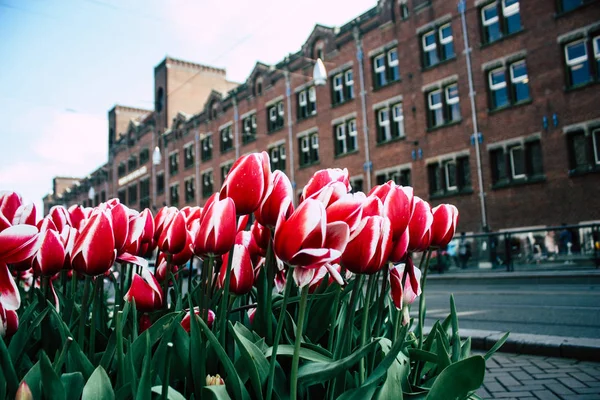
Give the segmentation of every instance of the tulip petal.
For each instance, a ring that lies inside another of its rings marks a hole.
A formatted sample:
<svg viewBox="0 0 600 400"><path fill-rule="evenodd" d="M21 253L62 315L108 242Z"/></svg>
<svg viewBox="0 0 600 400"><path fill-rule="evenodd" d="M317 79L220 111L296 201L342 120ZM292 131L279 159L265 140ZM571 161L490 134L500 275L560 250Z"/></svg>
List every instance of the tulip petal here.
<svg viewBox="0 0 600 400"><path fill-rule="evenodd" d="M293 277L295 282L299 288L302 288L308 284L312 281L318 269L316 268L311 268L311 269L300 267L296 267L293 271Z"/></svg>
<svg viewBox="0 0 600 400"><path fill-rule="evenodd" d="M35 226L27 225L14 225L0 232L0 262L9 263L15 263L26 259L34 255L39 246L39 242L37 240L38 234L38 230Z"/></svg>
<svg viewBox="0 0 600 400"><path fill-rule="evenodd" d="M116 260L123 262L130 263L140 266L144 268L148 268L148 262L145 258L133 255L129 253L125 252L117 256Z"/></svg>
<svg viewBox="0 0 600 400"><path fill-rule="evenodd" d="M0 301L2 306L7 310L17 310L20 306L20 294L16 284L6 264L0 261Z"/></svg>

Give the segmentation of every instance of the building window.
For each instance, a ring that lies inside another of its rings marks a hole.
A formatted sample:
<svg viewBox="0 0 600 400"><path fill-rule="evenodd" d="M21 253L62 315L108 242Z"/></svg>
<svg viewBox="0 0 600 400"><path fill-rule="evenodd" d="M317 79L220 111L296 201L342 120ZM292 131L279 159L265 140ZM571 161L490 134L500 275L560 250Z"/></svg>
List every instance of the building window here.
<svg viewBox="0 0 600 400"><path fill-rule="evenodd" d="M583 5L586 4L593 2L595 0L559 0L558 5L559 3L559 12L564 13L565 13L578 8Z"/></svg>
<svg viewBox="0 0 600 400"><path fill-rule="evenodd" d="M118 198L121 203L125 204L126 202L126 189L121 189L119 190L118 191Z"/></svg>
<svg viewBox="0 0 600 400"><path fill-rule="evenodd" d="M175 183L170 186L170 205L173 206L178 206L179 204L179 183Z"/></svg>
<svg viewBox="0 0 600 400"><path fill-rule="evenodd" d="M126 165L124 162L120 162L118 166L118 177L123 177L126 173Z"/></svg>
<svg viewBox="0 0 600 400"><path fill-rule="evenodd" d="M283 128L284 124L284 105L282 100L278 102L267 107L268 128L268 132L270 133L282 128Z"/></svg>
<svg viewBox="0 0 600 400"><path fill-rule="evenodd" d="M434 197L451 195L471 190L471 185L469 161L468 156L461 156L454 159L445 160L437 163L428 164L428 172L430 191L430 196Z"/></svg>
<svg viewBox="0 0 600 400"><path fill-rule="evenodd" d="M132 172L133 171L137 168L138 164L138 160L136 156L134 155L132 155L128 160L128 172Z"/></svg>
<svg viewBox="0 0 600 400"><path fill-rule="evenodd" d="M583 39L567 44L564 48L567 74L567 82L569 87L574 87L586 84L592 80L590 65L588 54L588 44L587 40ZM594 47L594 54L597 67L600 57L600 53L599 46L600 36L593 39Z"/></svg>
<svg viewBox="0 0 600 400"><path fill-rule="evenodd" d="M408 5L406 1L401 1L399 5L399 14L401 19L404 20L408 19L409 17L409 9Z"/></svg>
<svg viewBox="0 0 600 400"><path fill-rule="evenodd" d="M233 161L222 165L221 168L221 182L223 183L225 180L233 164Z"/></svg>
<svg viewBox="0 0 600 400"><path fill-rule="evenodd" d="M106 202L106 191L102 191L101 194L101 200L99 200L103 203Z"/></svg>
<svg viewBox="0 0 600 400"><path fill-rule="evenodd" d="M452 123L460 121L461 118L458 87L456 83L445 86L441 89L433 90L427 94L428 118L428 125L430 129Z"/></svg>
<svg viewBox="0 0 600 400"><path fill-rule="evenodd" d="M230 124L228 127L221 129L220 134L220 151L221 153L225 153L232 150L233 148L233 134L232 127Z"/></svg>
<svg viewBox="0 0 600 400"><path fill-rule="evenodd" d="M488 73L488 82L490 94L490 109L497 109L516 104L530 100L529 81L527 70L526 62L523 60L508 65L508 71L504 68L494 69Z"/></svg>
<svg viewBox="0 0 600 400"><path fill-rule="evenodd" d="M390 180L399 185L406 186L411 186L411 169L408 167L399 167L376 173L376 184L380 185L384 184Z"/></svg>
<svg viewBox="0 0 600 400"><path fill-rule="evenodd" d="M308 116L316 115L316 91L314 86L307 89L302 90L297 93L297 102L298 106L297 115L298 120L300 120L310 117Z"/></svg>
<svg viewBox="0 0 600 400"><path fill-rule="evenodd" d="M569 173L574 174L596 170L600 170L600 128L595 128L589 136L583 131L576 131L567 135L567 141L569 153Z"/></svg>
<svg viewBox="0 0 600 400"><path fill-rule="evenodd" d="M482 41L484 44L496 42L503 37L520 31L522 28L520 13L520 5L518 0L502 0L485 6L480 9L483 36Z"/></svg>
<svg viewBox="0 0 600 400"><path fill-rule="evenodd" d="M156 181L157 195L164 193L165 187L165 177L163 172L159 172L156 177Z"/></svg>
<svg viewBox="0 0 600 400"><path fill-rule="evenodd" d="M363 192L363 177L361 176L357 176L359 177L354 177L350 178L351 189L351 193Z"/></svg>
<svg viewBox="0 0 600 400"><path fill-rule="evenodd" d="M452 29L450 23L440 26L422 35L421 39L423 58L423 64L425 68L434 66L441 62L455 57Z"/></svg>
<svg viewBox="0 0 600 400"><path fill-rule="evenodd" d="M147 178L140 181L140 209L150 208L150 182L149 178Z"/></svg>
<svg viewBox="0 0 600 400"><path fill-rule="evenodd" d="M373 57L372 61L374 80L374 86L376 89L399 80L400 79L398 59L398 53L396 48L392 48L383 53Z"/></svg>
<svg viewBox="0 0 600 400"><path fill-rule="evenodd" d="M184 168L187 169L195 165L195 150L194 145L195 144L191 143L184 147Z"/></svg>
<svg viewBox="0 0 600 400"><path fill-rule="evenodd" d="M353 70L349 69L345 71L334 75L331 79L331 84L333 92L332 97L332 104L336 105L344 103L347 101L354 99L354 87Z"/></svg>
<svg viewBox="0 0 600 400"><path fill-rule="evenodd" d="M145 148L141 150L139 156L139 164L142 165L149 161L149 149L147 148Z"/></svg>
<svg viewBox="0 0 600 400"><path fill-rule="evenodd" d="M490 157L492 165L492 182L494 186L504 186L512 183L538 179L543 176L543 168L541 146L539 139L522 143L513 144L502 148L490 150Z"/></svg>
<svg viewBox="0 0 600 400"><path fill-rule="evenodd" d="M402 103L397 103L390 106L377 110L377 143L384 143L397 138L405 137L404 126L404 121Z"/></svg>
<svg viewBox="0 0 600 400"><path fill-rule="evenodd" d="M319 162L319 142L318 131L308 135L303 136L298 139L299 143L299 149L300 157L299 162L301 167L310 165L315 164Z"/></svg>
<svg viewBox="0 0 600 400"><path fill-rule="evenodd" d="M338 156L354 152L358 150L357 129L356 119L352 119L341 123L334 126L334 131L335 139L334 137L335 147L335 155Z"/></svg>
<svg viewBox="0 0 600 400"><path fill-rule="evenodd" d="M285 143L280 144L269 149L271 171L280 170L285 173L286 161L286 154Z"/></svg>
<svg viewBox="0 0 600 400"><path fill-rule="evenodd" d="M185 183L185 202L188 203L193 203L195 200L195 176L193 176L185 180L184 185Z"/></svg>
<svg viewBox="0 0 600 400"><path fill-rule="evenodd" d="M213 146L212 135L208 135L210 136L207 136L201 140L201 158L202 162L210 160L212 157L212 152Z"/></svg>
<svg viewBox="0 0 600 400"><path fill-rule="evenodd" d="M178 156L179 155L178 151L174 152L169 155L169 175L172 176L176 175L178 172L179 163Z"/></svg>
<svg viewBox="0 0 600 400"><path fill-rule="evenodd" d="M256 118L256 114L252 114L242 119L242 126L243 130L242 135L242 143L245 144L252 142L256 140L257 126Z"/></svg>
<svg viewBox="0 0 600 400"><path fill-rule="evenodd" d="M132 206L136 204L138 200L138 188L137 183L129 186L127 192L128 190L128 206Z"/></svg>
<svg viewBox="0 0 600 400"><path fill-rule="evenodd" d="M202 175L202 194L203 198L206 198L210 197L213 193L213 187L214 181L213 176L213 172L214 171L210 170L205 172Z"/></svg>

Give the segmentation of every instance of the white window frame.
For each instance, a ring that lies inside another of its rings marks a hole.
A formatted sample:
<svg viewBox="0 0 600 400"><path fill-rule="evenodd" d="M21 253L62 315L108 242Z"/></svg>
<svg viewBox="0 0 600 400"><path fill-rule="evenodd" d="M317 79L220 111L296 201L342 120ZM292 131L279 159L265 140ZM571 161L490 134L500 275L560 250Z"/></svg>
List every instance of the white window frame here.
<svg viewBox="0 0 600 400"><path fill-rule="evenodd" d="M279 148L280 147L276 146L270 149L270 157L271 161L275 163L278 162L279 158Z"/></svg>
<svg viewBox="0 0 600 400"><path fill-rule="evenodd" d="M567 66L572 68L573 67L588 61L588 50L586 44L586 39L582 39L566 44L564 49L565 53L565 58ZM583 56L578 57L572 60L569 59L568 51L569 47L571 47L575 45L582 43L585 51L585 55Z"/></svg>
<svg viewBox="0 0 600 400"><path fill-rule="evenodd" d="M349 137L356 137L357 135L357 126L356 119L352 119L347 122L348 126L348 129L347 129ZM349 127L352 126L352 129Z"/></svg>
<svg viewBox="0 0 600 400"><path fill-rule="evenodd" d="M307 105L307 95L306 91L301 91L299 94L299 103L300 107L306 107Z"/></svg>
<svg viewBox="0 0 600 400"><path fill-rule="evenodd" d="M507 18L520 12L520 2L518 1L510 6L506 6L506 1L508 0L502 0L502 9L503 15L506 19Z"/></svg>
<svg viewBox="0 0 600 400"><path fill-rule="evenodd" d="M488 79L489 87L491 91L494 91L506 88L507 87L506 76L506 72L504 67L500 68L494 69L488 72ZM503 82L494 84L493 81L492 76L495 72L499 72L500 71L504 77L504 81Z"/></svg>
<svg viewBox="0 0 600 400"><path fill-rule="evenodd" d="M437 31L433 30L426 33L422 36L422 41L423 51L427 53L432 51L436 51L437 47L437 41L435 40L436 32ZM434 44L427 45L426 40L427 36L428 38L429 36L433 36L434 40Z"/></svg>
<svg viewBox="0 0 600 400"><path fill-rule="evenodd" d="M311 142L311 148L314 149L318 149L319 147L319 139L318 134L313 134L310 136Z"/></svg>
<svg viewBox="0 0 600 400"><path fill-rule="evenodd" d="M340 153L343 154L347 153L348 149L347 150L346 136L345 127L345 123L341 123L336 126L336 140L341 143L341 145L342 149Z"/></svg>
<svg viewBox="0 0 600 400"><path fill-rule="evenodd" d="M445 45L453 42L453 34L450 22L439 27L438 34L440 42L441 45ZM443 31L445 27L450 27L450 36L446 38L443 37Z"/></svg>
<svg viewBox="0 0 600 400"><path fill-rule="evenodd" d="M283 103L281 100L277 105L277 111L279 115L283 117L284 115L284 110Z"/></svg>
<svg viewBox="0 0 600 400"><path fill-rule="evenodd" d="M433 110L441 109L443 106L443 102L442 91L441 89L437 89L430 92L429 91L428 98L428 106L430 111L435 111ZM433 104L432 101L434 94L438 94L439 93L440 95L440 102L436 104Z"/></svg>
<svg viewBox="0 0 600 400"><path fill-rule="evenodd" d="M493 3L486 6L482 7L481 11L482 23L485 27L488 27L494 24L500 23L499 22L499 16L497 10L497 3ZM496 16L491 18L492 19L486 19L485 12L488 9L495 9L496 11Z"/></svg>
<svg viewBox="0 0 600 400"><path fill-rule="evenodd" d="M386 63L385 54L380 54L374 58L374 70L376 74L381 73L383 72L385 77ZM378 61L382 59L382 63L381 66L378 66Z"/></svg>
<svg viewBox="0 0 600 400"><path fill-rule="evenodd" d="M313 86L308 89L308 100L311 102L316 102L316 90L314 86Z"/></svg>
<svg viewBox="0 0 600 400"><path fill-rule="evenodd" d="M391 140L390 114L390 110L386 107L379 110L378 111L378 124L380 128L383 128L385 133L384 137L384 141L388 141ZM382 115L386 114L386 119L382 121Z"/></svg>
<svg viewBox="0 0 600 400"><path fill-rule="evenodd" d="M353 74L353 70L352 69L348 69L350 70L345 71L344 75L344 79L346 86L353 86L354 84ZM351 79L348 78L350 75Z"/></svg>
<svg viewBox="0 0 600 400"><path fill-rule="evenodd" d="M600 60L600 36L595 36L597 37L592 38L593 43L594 55L597 60Z"/></svg>
<svg viewBox="0 0 600 400"><path fill-rule="evenodd" d="M599 145L598 141L600 141L600 128L592 130L592 144L594 151L595 164L600 165L600 154L598 149L598 145Z"/></svg>
<svg viewBox="0 0 600 400"><path fill-rule="evenodd" d="M344 77L342 73L335 75L333 79L334 87L333 86L334 92L338 93L340 103L344 101L344 86L343 81L344 83ZM337 82L338 78L339 80L339 85Z"/></svg>
<svg viewBox="0 0 600 400"><path fill-rule="evenodd" d="M277 119L277 106L275 105L269 109L269 118L271 122L275 122Z"/></svg>
<svg viewBox="0 0 600 400"><path fill-rule="evenodd" d="M528 74L526 71L525 75L517 77L514 76L514 72L513 68L518 65L523 64L525 65L525 69L527 72L527 66L525 60L523 60L512 63L509 68L510 70L510 77L511 81L513 84L518 83L522 83L527 84L528 82Z"/></svg>
<svg viewBox="0 0 600 400"><path fill-rule="evenodd" d="M458 85L459 84L455 83L445 87L444 92L445 90L445 95L446 103L447 105L451 105L458 104L460 100L460 97L458 93ZM457 93L456 97L452 98L450 98L450 89L454 87L456 87L456 93Z"/></svg>
<svg viewBox="0 0 600 400"><path fill-rule="evenodd" d="M526 177L526 173L519 174L515 174L515 168L513 151L517 149L519 149L522 153L524 157L525 151L525 147L522 145L517 145L512 147L509 150L511 166L511 175L513 179L525 178Z"/></svg>
<svg viewBox="0 0 600 400"><path fill-rule="evenodd" d="M388 65L390 68L397 67L399 62L398 57L398 52L396 48L392 48L394 49L390 49L387 53L387 59ZM390 55L392 54L395 53L396 57L396 59L392 61Z"/></svg>
<svg viewBox="0 0 600 400"><path fill-rule="evenodd" d="M281 160L285 160L286 158L286 149L284 144L278 145L279 157Z"/></svg>
<svg viewBox="0 0 600 400"><path fill-rule="evenodd" d="M457 167L456 160L452 160L444 163L444 174L446 186L446 190L457 190L458 188L456 180L456 176L454 177L455 183L455 185L451 186L450 183L450 178L448 168L449 165L453 165L456 173Z"/></svg>
<svg viewBox="0 0 600 400"><path fill-rule="evenodd" d="M301 138L301 152L306 153L308 153L310 150L310 143L308 135L307 135Z"/></svg>
<svg viewBox="0 0 600 400"><path fill-rule="evenodd" d="M397 130L399 134L399 137L404 137L405 135L403 121L404 121L403 108L403 104L401 103L397 103L391 106L392 111L391 112L393 121L397 124ZM397 110L401 111L399 115L396 114L396 110Z"/></svg>

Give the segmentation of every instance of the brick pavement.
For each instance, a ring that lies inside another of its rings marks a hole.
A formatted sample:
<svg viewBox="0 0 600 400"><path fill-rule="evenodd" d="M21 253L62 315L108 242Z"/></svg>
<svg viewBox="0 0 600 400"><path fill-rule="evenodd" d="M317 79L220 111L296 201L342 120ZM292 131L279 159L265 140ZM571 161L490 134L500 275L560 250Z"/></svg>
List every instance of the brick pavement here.
<svg viewBox="0 0 600 400"><path fill-rule="evenodd" d="M497 353L486 363L487 369L483 387L476 393L484 399L490 399L551 400L560 399L569 400L600 399L600 362L579 361L574 359L545 357L520 354Z"/></svg>

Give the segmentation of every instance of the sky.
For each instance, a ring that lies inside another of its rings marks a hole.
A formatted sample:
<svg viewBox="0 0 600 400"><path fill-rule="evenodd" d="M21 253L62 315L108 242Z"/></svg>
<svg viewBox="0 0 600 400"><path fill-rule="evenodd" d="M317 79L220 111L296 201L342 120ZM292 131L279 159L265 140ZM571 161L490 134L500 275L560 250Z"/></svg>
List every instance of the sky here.
<svg viewBox="0 0 600 400"><path fill-rule="evenodd" d="M34 200L41 218L42 197L51 191L53 176L85 176L107 161L107 112L116 104L145 108L153 108L153 69L166 56L226 68L228 80L244 82L258 60L271 64L279 62L288 54L298 51L317 23L329 26L341 26L376 5L376 0L304 0L300 2L285 0L226 1L210 0L0 0L0 190L18 191L27 203Z"/></svg>

